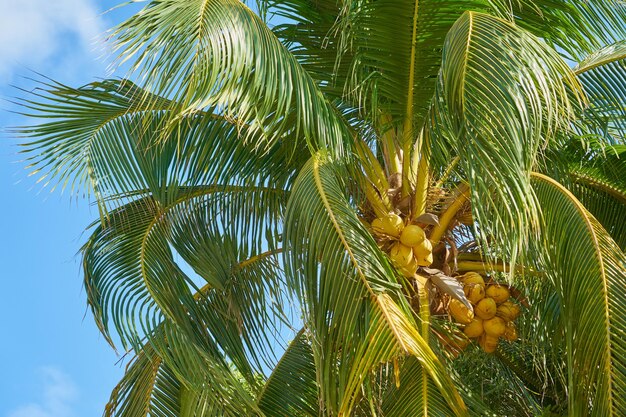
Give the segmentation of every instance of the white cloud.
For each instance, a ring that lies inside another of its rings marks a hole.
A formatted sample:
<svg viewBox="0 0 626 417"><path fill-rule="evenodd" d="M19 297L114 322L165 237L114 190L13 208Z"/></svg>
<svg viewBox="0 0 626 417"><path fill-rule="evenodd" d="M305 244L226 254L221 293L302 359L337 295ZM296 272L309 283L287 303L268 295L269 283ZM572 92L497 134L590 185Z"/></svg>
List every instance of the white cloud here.
<svg viewBox="0 0 626 417"><path fill-rule="evenodd" d="M57 55L89 55L91 59L100 54L97 40L103 33L105 29L98 11L91 0L0 0L0 80L10 80L15 70L21 73L24 67L36 69L43 72L52 64L59 64Z"/></svg>
<svg viewBox="0 0 626 417"><path fill-rule="evenodd" d="M9 413L7 417L73 417L73 413L71 407L78 394L77 388L69 376L57 368L51 367L45 367L40 370L41 377L43 384L43 392L41 397L38 401L21 406Z"/></svg>

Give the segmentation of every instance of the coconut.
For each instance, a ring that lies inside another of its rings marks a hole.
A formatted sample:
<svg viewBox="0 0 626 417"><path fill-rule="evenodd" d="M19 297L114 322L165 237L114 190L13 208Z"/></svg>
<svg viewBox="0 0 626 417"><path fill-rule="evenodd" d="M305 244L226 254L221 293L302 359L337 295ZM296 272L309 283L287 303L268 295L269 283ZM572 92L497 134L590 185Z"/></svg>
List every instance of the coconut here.
<svg viewBox="0 0 626 417"><path fill-rule="evenodd" d="M465 324L469 324L474 317L474 313L467 308L462 302L456 299L452 299L449 304L449 311L452 316L458 323Z"/></svg>
<svg viewBox="0 0 626 417"><path fill-rule="evenodd" d="M505 302L500 305L502 306L506 306L509 310L511 314L511 321L516 319L519 316L520 312L520 306L515 303L511 301L505 301Z"/></svg>
<svg viewBox="0 0 626 417"><path fill-rule="evenodd" d="M503 335L506 329L506 323L502 318L498 317L494 317L484 321L483 325L485 333L491 336L498 337Z"/></svg>
<svg viewBox="0 0 626 417"><path fill-rule="evenodd" d="M417 271L418 265L415 259L416 258L412 258L408 264L403 266L399 268L400 272L406 277L411 278L415 275L416 271Z"/></svg>
<svg viewBox="0 0 626 417"><path fill-rule="evenodd" d="M464 333L467 337L471 338L475 338L480 336L484 331L483 324L483 320L479 318L474 318L470 323L466 325L464 329Z"/></svg>
<svg viewBox="0 0 626 417"><path fill-rule="evenodd" d="M427 266L431 265L433 261L432 250L432 244L429 239L424 239L421 243L413 247L413 252L419 266Z"/></svg>
<svg viewBox="0 0 626 417"><path fill-rule="evenodd" d="M506 340L512 342L517 340L518 338L517 330L515 324L512 322L507 322L505 328L506 326L505 331L502 337Z"/></svg>
<svg viewBox="0 0 626 417"><path fill-rule="evenodd" d="M477 284L481 285L481 286L485 287L485 283L483 277L479 274L475 272L468 272L463 275L460 278L464 285Z"/></svg>
<svg viewBox="0 0 626 417"><path fill-rule="evenodd" d="M487 353L492 353L496 350L498 345L499 339L498 337L491 336L486 333L484 333L478 340L478 342L481 348Z"/></svg>
<svg viewBox="0 0 626 417"><path fill-rule="evenodd" d="M496 315L497 309L497 304L493 299L489 297L485 297L476 304L475 311L476 315L482 319L487 320L492 318Z"/></svg>
<svg viewBox="0 0 626 417"><path fill-rule="evenodd" d="M476 304L485 297L485 291L483 286L479 284L470 284L464 286L464 291L465 295L472 304Z"/></svg>
<svg viewBox="0 0 626 417"><path fill-rule="evenodd" d="M374 233L375 234L379 236L383 235L385 233L383 225L383 221L381 218L377 218L372 221L371 226Z"/></svg>
<svg viewBox="0 0 626 417"><path fill-rule="evenodd" d="M404 245L409 246L416 246L426 239L425 233L423 229L416 225L407 225L402 231L400 235L400 240Z"/></svg>
<svg viewBox="0 0 626 417"><path fill-rule="evenodd" d="M398 238L403 230L404 224L402 218L396 214L391 213L386 216L382 218L382 228L384 233L388 235L393 237ZM411 244L406 246L412 246Z"/></svg>
<svg viewBox="0 0 626 417"><path fill-rule="evenodd" d="M510 294L508 289L504 286L497 284L487 286L486 293L487 296L493 298L498 305L504 302L509 299Z"/></svg>
<svg viewBox="0 0 626 417"><path fill-rule="evenodd" d="M506 321L508 322L514 320L515 317L513 312L511 308L507 303L500 304L497 308L496 316L500 317Z"/></svg>
<svg viewBox="0 0 626 417"><path fill-rule="evenodd" d="M404 245L398 242L399 243L394 244L391 249L389 253L391 259L397 266L402 267L407 266L413 259L413 252L412 248Z"/></svg>

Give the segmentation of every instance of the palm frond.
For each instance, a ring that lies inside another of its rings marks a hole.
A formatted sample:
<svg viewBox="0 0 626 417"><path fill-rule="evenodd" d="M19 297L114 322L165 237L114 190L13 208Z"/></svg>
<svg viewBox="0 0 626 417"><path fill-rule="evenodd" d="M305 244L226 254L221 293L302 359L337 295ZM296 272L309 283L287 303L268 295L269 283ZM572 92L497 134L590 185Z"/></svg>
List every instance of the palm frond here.
<svg viewBox="0 0 626 417"><path fill-rule="evenodd" d="M105 417L146 417L157 414L166 417L174 417L180 415L180 393L183 388L181 384L175 377L150 346L146 346L128 365L124 376L112 392L111 397L105 408Z"/></svg>
<svg viewBox="0 0 626 417"><path fill-rule="evenodd" d="M205 374L207 378L201 387L189 387L182 382L177 374L158 353L154 345L148 343L142 347L128 364L125 375L113 391L105 409L105 417L202 417L216 415L231 417L238 417L244 415L255 416L262 415L254 403L252 391L246 381L232 368L205 362ZM163 323L152 339L161 344L166 342L168 323ZM170 345L175 350L176 345Z"/></svg>
<svg viewBox="0 0 626 417"><path fill-rule="evenodd" d="M590 149L581 156L580 162L570 164L569 174L574 184L570 189L602 225L606 231L610 234L623 251L626 247L626 202L626 146L622 145L604 146Z"/></svg>
<svg viewBox="0 0 626 417"><path fill-rule="evenodd" d="M584 121L598 134L606 138L609 143L626 143L626 97L624 85L626 85L626 41L621 41L593 53L580 62L575 70L589 98L590 106L586 111Z"/></svg>
<svg viewBox="0 0 626 417"><path fill-rule="evenodd" d="M531 188L529 175L540 151L554 136L559 129L567 129L567 123L573 118L575 102L570 101L571 91L576 92L573 97L581 98L580 86L573 73L557 54L534 36L504 20L483 14L468 12L460 18L449 32L443 52L443 60L430 128L433 135L432 146L436 148L451 146L460 158L459 166L470 184L473 215L481 229L483 242L487 241L487 234L496 240L491 242L506 253L506 258L514 262L516 254L523 245L525 234L535 223L539 209Z"/></svg>
<svg viewBox="0 0 626 417"><path fill-rule="evenodd" d="M411 122L410 131L403 133L414 141L426 117L437 83L437 77L442 61L442 51L447 33L461 15L467 10L471 10L504 14L506 9L496 1L452 0L448 1L422 0L409 2L394 0L371 1L365 0L346 0L341 3L342 9L338 17L335 31L339 39L338 60L350 62L349 72L346 76L346 96L384 131L392 126L407 129L401 125L407 117ZM390 116L393 121L380 122L381 115Z"/></svg>
<svg viewBox="0 0 626 417"><path fill-rule="evenodd" d="M249 381L275 356L271 348L276 327L284 317L282 306L288 304L282 289L284 280L281 267L276 261L277 250L261 253L261 244L256 242L254 235L247 235L239 229L246 228L248 220L260 226L259 234L271 229L283 194L262 189L244 188L225 190L213 187L205 189L203 194L194 189L183 199L168 207L163 207L150 197L136 200L111 213L108 220L97 228L83 249L85 281L89 303L101 330L110 342L110 320L120 337L124 347L140 348L145 337L149 338L164 318L176 325L182 346L191 345L189 349L183 349L189 358L178 359L184 370L171 366L182 378L188 377L191 382L204 380L201 362L226 355ZM174 249L202 278L203 283L190 278L175 261ZM192 295L203 284L208 286L207 292L198 299Z"/></svg>
<svg viewBox="0 0 626 417"><path fill-rule="evenodd" d="M550 248L545 259L546 272L560 297L561 305L561 323L563 327L567 368L568 412L573 415L606 415L617 414L625 408L626 390L626 367L622 353L626 347L623 336L626 324L620 312L626 305L626 296L623 290L626 280L626 256L597 221L572 194L554 180L536 173L533 178L533 187L541 204L544 221L542 230L543 238Z"/></svg>
<svg viewBox="0 0 626 417"><path fill-rule="evenodd" d="M198 112L180 121L176 129L170 132L167 140L161 141L165 125L171 117L171 101L153 95L149 102L144 99L148 93L128 80L107 80L76 88L68 87L57 83L44 85L42 90L37 90L34 98L22 103L34 116L45 120L39 125L17 129L23 135L33 140L25 145L31 167L40 180L71 186L73 191L94 192L105 213L111 206L115 207L129 199L150 195L167 205L178 198L177 188L215 184L271 184L276 187L284 187L300 166L306 160L288 139L282 139L269 147L263 146L258 135L252 134L245 125L212 112Z"/></svg>
<svg viewBox="0 0 626 417"><path fill-rule="evenodd" d="M570 59L576 61L600 48L624 39L626 35L626 28L623 23L626 18L626 5L620 0L590 0L582 2L574 0L494 0L493 3L501 4L501 9L508 8L509 12L507 18L526 30L543 39Z"/></svg>
<svg viewBox="0 0 626 417"><path fill-rule="evenodd" d="M333 0L318 1L302 0L264 0L260 3L269 10L272 15L280 19L278 24L271 29L314 80L326 97L334 99L342 99L351 59L339 59L340 38L335 27L336 21L340 13L340 4Z"/></svg>
<svg viewBox="0 0 626 417"><path fill-rule="evenodd" d="M437 395L437 388L431 379L424 379L422 374L426 371L417 359L413 357L409 357L402 364L398 372L399 377L397 386L392 380L386 381L391 387L385 392L381 406L381 414L387 417L407 417L419 415L428 416L436 416L441 417L454 415L454 413L440 395ZM427 386L424 386L424 381L427 381Z"/></svg>
<svg viewBox="0 0 626 417"><path fill-rule="evenodd" d="M319 413L318 386L317 384L315 364L311 347L306 338L306 333L303 329L298 333L274 368L271 374L266 381L256 400L259 407L267 417L317 417Z"/></svg>
<svg viewBox="0 0 626 417"><path fill-rule="evenodd" d="M179 115L193 113L207 108L218 107L225 116L236 118L250 125L250 129L272 143L286 131L292 132L291 138L294 142L304 137L311 148L328 148L338 155L349 155L351 140L344 122L291 53L283 46L262 20L242 3L235 0L220 0L216 2L197 0L182 3L178 1L169 0L150 3L140 12L118 26L112 34L121 62L132 61L131 70L137 74L147 91L167 97L176 102Z"/></svg>
<svg viewBox="0 0 626 417"><path fill-rule="evenodd" d="M417 357L437 386L442 396L456 415L466 415L466 409L441 363L421 336L412 316L410 308L401 294L393 270L368 231L360 222L345 195L340 179L340 166L331 162L322 154L317 154L304 168L297 179L289 201L285 221L286 266L289 285L299 296L304 309L305 324L312 334L311 342L315 360L318 381L325 381L320 387L320 401L325 415L349 414L355 403L366 374L376 366L406 352Z"/></svg>

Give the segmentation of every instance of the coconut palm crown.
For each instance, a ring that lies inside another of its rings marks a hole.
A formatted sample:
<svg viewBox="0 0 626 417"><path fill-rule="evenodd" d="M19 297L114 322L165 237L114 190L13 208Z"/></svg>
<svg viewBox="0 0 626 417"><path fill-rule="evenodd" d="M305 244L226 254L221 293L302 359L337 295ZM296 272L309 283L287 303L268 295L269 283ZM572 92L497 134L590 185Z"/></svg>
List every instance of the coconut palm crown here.
<svg viewBox="0 0 626 417"><path fill-rule="evenodd" d="M90 194L101 212L82 249L85 289L95 322L109 343L131 359L104 412L106 417L311 416L619 416L626 410L626 51L626 3L618 0L260 0L251 8L236 0L154 0L112 31L110 38L119 62L131 66L128 75L73 88L50 80L22 100L23 112L38 119L35 125L18 128L30 167L47 184Z"/></svg>

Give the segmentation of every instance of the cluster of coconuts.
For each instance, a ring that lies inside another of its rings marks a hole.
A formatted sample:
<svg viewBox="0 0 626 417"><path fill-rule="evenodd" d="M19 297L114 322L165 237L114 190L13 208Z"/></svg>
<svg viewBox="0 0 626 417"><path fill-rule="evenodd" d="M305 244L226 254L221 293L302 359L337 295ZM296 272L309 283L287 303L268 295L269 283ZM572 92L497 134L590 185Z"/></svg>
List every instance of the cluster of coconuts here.
<svg viewBox="0 0 626 417"><path fill-rule="evenodd" d="M469 272L457 278L462 283L465 295L473 307L474 313L464 304L455 298L451 300L447 309L457 323L463 326L463 332L468 339L477 339L479 345L486 353L493 353L497 348L500 338L510 341L517 341L517 332L514 321L520 315L520 307L510 297L509 289L505 286L495 283L486 284L482 276L475 272Z"/></svg>
<svg viewBox="0 0 626 417"><path fill-rule="evenodd" d="M398 214L391 213L386 216L374 219L371 224L372 230L378 239L385 242L384 248L387 252L392 262L405 277L413 277L417 270L421 266L430 266L433 261L432 251L433 247L431 241L427 238L423 229L417 225L413 224L405 224L405 222Z"/></svg>

